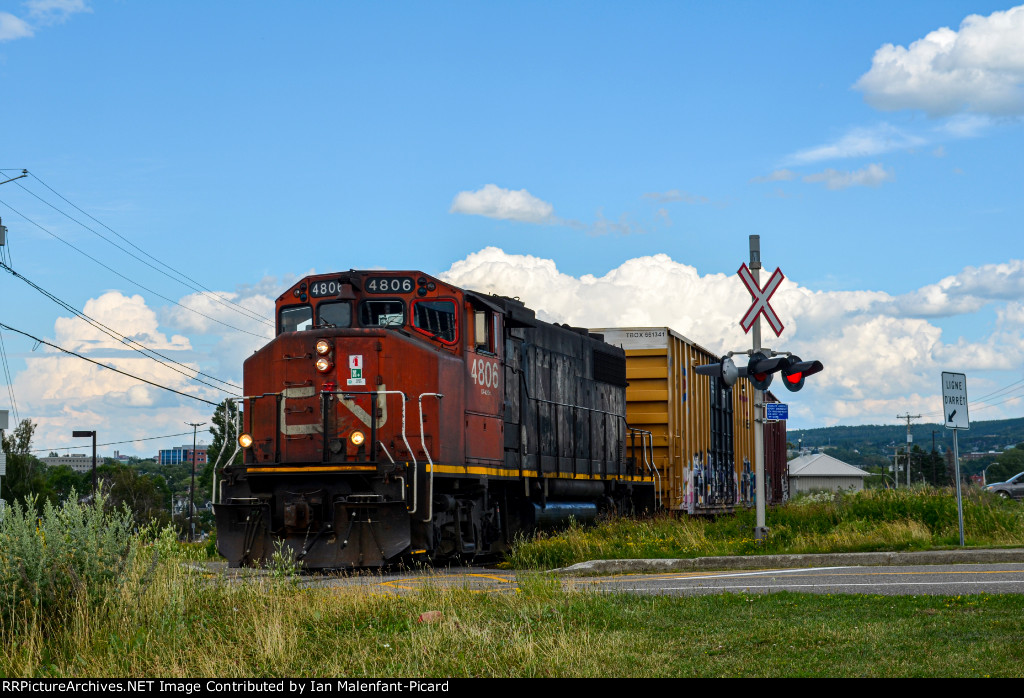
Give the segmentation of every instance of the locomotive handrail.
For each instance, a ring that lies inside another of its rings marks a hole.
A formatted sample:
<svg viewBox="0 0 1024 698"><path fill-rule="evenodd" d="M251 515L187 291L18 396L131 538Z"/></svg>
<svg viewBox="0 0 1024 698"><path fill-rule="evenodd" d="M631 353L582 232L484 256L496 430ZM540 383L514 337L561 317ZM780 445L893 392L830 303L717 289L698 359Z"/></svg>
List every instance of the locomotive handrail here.
<svg viewBox="0 0 1024 698"><path fill-rule="evenodd" d="M434 469L432 459L426 446L423 428L422 398L425 396L434 396L439 400L443 399L444 395L440 393L430 392L420 393L418 398L419 412L419 420L421 443L430 468L430 474L428 492L428 507L427 518L421 520L424 522L431 522L433 514L433 487Z"/></svg>
<svg viewBox="0 0 1024 698"><path fill-rule="evenodd" d="M240 445L237 438L241 433L241 428L242 410L236 410L235 419L235 439L233 439L235 446L230 456L225 463L225 467L233 461L240 449ZM217 490L217 470L220 465L224 452L222 448L212 470L211 495L211 503L216 504L220 503ZM258 395L243 396L224 399L225 404L231 402L243 403L247 400L253 400L270 396L280 396L282 392L271 392ZM225 422L225 441L230 433L231 420Z"/></svg>
<svg viewBox="0 0 1024 698"><path fill-rule="evenodd" d="M360 391L325 391L321 394L328 394L345 396L350 395L400 395L404 398L401 402L402 422L401 435L412 460L413 486L413 505L409 513L416 512L418 505L417 481L415 475L417 464L414 452L406 437L406 418L405 403L410 399L403 391L395 390ZM374 408L371 417L375 432L376 418L376 410ZM394 461L382 443L378 441L393 464ZM404 481L403 483L403 494L404 492Z"/></svg>
<svg viewBox="0 0 1024 698"><path fill-rule="evenodd" d="M524 384L524 391L528 400L539 402L556 406L567 407L601 414L621 420L626 430L644 433L651 435L652 441L651 447L653 452L653 434L629 426L624 415L604 410L569 403L559 402L531 396L528 390ZM647 466L648 473L654 472L653 478L656 478L659 490L661 481L659 471L646 461L646 455L644 455L645 463ZM644 441L642 436L642 450Z"/></svg>
<svg viewBox="0 0 1024 698"><path fill-rule="evenodd" d="M241 419L242 411L236 409L234 423L235 428L234 449L225 464L225 467L232 462L240 449L240 445L237 438L241 433ZM224 452L223 444L212 470L211 495L211 503L215 504L219 503L217 493L217 470L223 458ZM246 399L244 396L237 398L228 398L224 400L225 408L225 417L228 417L228 411L227 404L231 402L240 402ZM232 420L226 418L224 436L225 442L230 437Z"/></svg>

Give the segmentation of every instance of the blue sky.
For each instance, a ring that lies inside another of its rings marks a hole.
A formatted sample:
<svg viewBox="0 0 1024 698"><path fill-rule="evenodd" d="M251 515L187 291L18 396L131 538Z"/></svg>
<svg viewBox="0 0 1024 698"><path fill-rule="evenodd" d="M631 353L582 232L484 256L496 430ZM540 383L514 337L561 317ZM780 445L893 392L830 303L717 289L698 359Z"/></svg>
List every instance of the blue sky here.
<svg viewBox="0 0 1024 698"><path fill-rule="evenodd" d="M792 427L895 422L896 413L937 414L940 371L966 371L971 399L1021 381L1024 277L1021 231L1024 158L1024 10L1009 2L455 3L233 3L37 0L0 3L0 166L9 177L26 167L34 176L0 186L0 216L9 230L10 267L75 307L218 378L240 381L242 360L262 339L215 324L209 316L262 334L266 328L168 278L182 273L266 317L282 287L305 272L374 267L421 269L465 285L521 296L551 319L589 326L669 325L717 353L750 345L737 323L750 301L735 271L747 258L747 235L760 234L764 264L788 276L773 301L788 329L767 344L824 360L827 371L790 401ZM0 406L39 422L38 447L66 444L69 430L94 424L113 441L178 433L184 421L204 421L208 406L108 375L78 359L56 357L18 334L3 331L13 385L0 391ZM153 368L70 320L67 312L8 274L1 274L0 322L213 400L224 394ZM32 195L36 194L126 247L115 233L176 271L146 267ZM975 406L975 420L1022 416L1018 391ZM50 233L82 249L130 281L70 249ZM136 442L120 450L151 454L154 442ZM87 219L44 185L100 222Z"/></svg>

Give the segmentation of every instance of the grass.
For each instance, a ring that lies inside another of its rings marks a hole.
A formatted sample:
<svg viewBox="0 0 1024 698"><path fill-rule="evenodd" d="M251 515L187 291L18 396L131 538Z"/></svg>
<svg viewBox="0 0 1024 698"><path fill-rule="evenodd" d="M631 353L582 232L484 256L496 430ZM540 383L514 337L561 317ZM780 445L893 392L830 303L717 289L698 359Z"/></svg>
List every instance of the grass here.
<svg viewBox="0 0 1024 698"><path fill-rule="evenodd" d="M771 532L764 541L753 540L754 510L744 510L733 516L708 519L664 515L644 520L613 519L592 527L572 526L567 530L517 542L509 555L509 566L516 568L551 569L593 559L686 558L709 556L765 554L794 554L891 550L919 550L960 545L955 496L950 489L917 488L909 490L865 490L858 493L809 495L769 510L765 519ZM984 492L969 489L964 496L965 543L969 546L1024 545L1024 507L1018 502L1002 500Z"/></svg>
<svg viewBox="0 0 1024 698"><path fill-rule="evenodd" d="M4 677L219 677L224 678L337 677L435 677L1024 676L1018 653L1024 641L1024 595L919 596L809 595L786 593L671 597L600 593L564 588L560 580L542 572L521 572L516 591L482 593L469 588L424 587L401 594L384 586L304 588L284 565L271 574L236 580L196 573L187 563L207 558L204 546L178 544L169 530L139 537L131 546L138 554L116 556L116 574L75 575L65 602L48 605L49 594L6 594L0 604L0 674ZM887 540L911 547L950 539L949 507L937 492L910 494L876 493L837 498L807 498L768 515L776 533L766 546L787 549L881 545ZM644 522L614 521L587 531L578 528L540 541L538 550L601 551L617 556L674 556L762 550L740 536L752 522L738 518L707 521L660 519ZM1021 506L975 498L967 522L973 540L986 544L1021 543ZM19 540L50 556L59 533L25 520ZM68 534L67 566L84 537ZM419 621L429 611L437 612L433 622ZM105 525L120 526L116 516ZM26 576L30 589L40 588Z"/></svg>
<svg viewBox="0 0 1024 698"><path fill-rule="evenodd" d="M306 589L270 575L236 585L187 572L179 561L164 561L147 587L124 587L105 604L78 603L61 618L42 618L7 608L0 623L0 674L6 677L258 677L652 677L723 676L1024 676L1017 654L1024 639L1021 595L934 597L821 596L780 593L765 595L732 594L678 598L593 593L563 589L558 580L536 573L521 575L517 592L483 593L427 587L404 595L347 588ZM418 622L425 611L441 612L437 622Z"/></svg>

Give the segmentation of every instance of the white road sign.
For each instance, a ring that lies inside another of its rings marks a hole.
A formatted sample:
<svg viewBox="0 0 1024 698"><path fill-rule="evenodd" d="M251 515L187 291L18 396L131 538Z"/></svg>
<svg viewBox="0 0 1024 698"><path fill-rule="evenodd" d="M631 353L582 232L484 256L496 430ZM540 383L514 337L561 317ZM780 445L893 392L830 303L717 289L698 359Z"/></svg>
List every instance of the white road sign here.
<svg viewBox="0 0 1024 698"><path fill-rule="evenodd" d="M969 429L968 401L966 387L966 374L943 372L942 378L943 411L945 427L949 429Z"/></svg>

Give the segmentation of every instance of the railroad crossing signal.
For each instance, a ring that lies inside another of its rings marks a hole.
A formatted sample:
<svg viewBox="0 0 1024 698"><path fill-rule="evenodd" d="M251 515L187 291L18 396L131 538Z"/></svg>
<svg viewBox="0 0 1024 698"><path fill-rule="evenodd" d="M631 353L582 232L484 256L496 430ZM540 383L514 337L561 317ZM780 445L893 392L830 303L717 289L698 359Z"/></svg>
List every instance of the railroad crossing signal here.
<svg viewBox="0 0 1024 698"><path fill-rule="evenodd" d="M785 278L779 267L776 269L762 290L747 265L743 263L737 272L754 300L754 302L740 321L741 326L745 332L749 333L757 317L763 314L777 336L781 336L784 327L780 319L768 302L781 283Z"/></svg>
<svg viewBox="0 0 1024 698"><path fill-rule="evenodd" d="M757 390L767 390L773 380L773 374L782 370L788 365L788 359L784 356L771 358L760 352L751 353L746 371L746 375Z"/></svg>
<svg viewBox="0 0 1024 698"><path fill-rule="evenodd" d="M731 358L727 356L723 356L718 363L695 366L693 370L695 373L712 376L724 381L727 386L732 386L736 381L740 375L740 371Z"/></svg>
<svg viewBox="0 0 1024 698"><path fill-rule="evenodd" d="M760 351L751 354L747 367L737 367L730 357L724 355L718 363L695 366L694 373L712 376L724 381L727 386L733 385L739 376L748 377L755 388L759 390L766 390L771 384L775 373L782 373L783 384L788 390L795 392L801 389L807 376L820 372L824 368L820 361L803 361L796 355L769 357Z"/></svg>
<svg viewBox="0 0 1024 698"><path fill-rule="evenodd" d="M824 369L821 361L802 361L799 356L791 355L788 359L788 365L782 370L783 380L783 385L789 390L793 392L799 391L803 386L806 377L817 373Z"/></svg>

